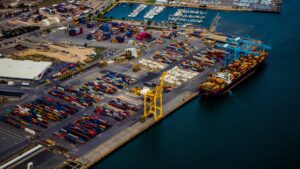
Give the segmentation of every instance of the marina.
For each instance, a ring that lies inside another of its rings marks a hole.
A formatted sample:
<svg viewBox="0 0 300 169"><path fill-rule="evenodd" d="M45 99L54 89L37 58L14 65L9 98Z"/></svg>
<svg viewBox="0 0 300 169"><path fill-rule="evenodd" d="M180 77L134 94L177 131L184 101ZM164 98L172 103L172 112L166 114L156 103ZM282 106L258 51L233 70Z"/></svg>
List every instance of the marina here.
<svg viewBox="0 0 300 169"><path fill-rule="evenodd" d="M275 13L280 13L282 4L282 0L201 0L187 1L185 0L181 2L175 1L173 1L165 4L165 5L178 7L183 6L193 8L197 8L210 10L231 11L252 11L256 12ZM158 3L157 3L155 4L162 5Z"/></svg>
<svg viewBox="0 0 300 169"><path fill-rule="evenodd" d="M157 15L162 12L165 8L164 6L154 6L152 9L147 12L144 16L145 19L152 19Z"/></svg>
<svg viewBox="0 0 300 169"><path fill-rule="evenodd" d="M148 20L153 22L162 23L175 23L178 25L194 24L195 26L202 27L208 27L212 21L213 17L219 12L211 10L206 10L194 8L175 7L163 6L158 6L148 5L144 10L134 17L125 17L125 19L130 20L143 21ZM125 15L121 15L118 11L123 10L126 16L132 13L139 5L134 3L128 4L124 3L120 3L110 10L105 16L108 17L112 17L116 19L122 19Z"/></svg>
<svg viewBox="0 0 300 169"><path fill-rule="evenodd" d="M178 9L177 10L175 13L176 14L171 15L168 17L168 21L178 23L194 23L199 24L203 23L206 17L207 11L192 10Z"/></svg>
<svg viewBox="0 0 300 169"><path fill-rule="evenodd" d="M137 8L128 15L128 17L133 17L134 18L142 11L147 7L147 5L141 4L137 7Z"/></svg>

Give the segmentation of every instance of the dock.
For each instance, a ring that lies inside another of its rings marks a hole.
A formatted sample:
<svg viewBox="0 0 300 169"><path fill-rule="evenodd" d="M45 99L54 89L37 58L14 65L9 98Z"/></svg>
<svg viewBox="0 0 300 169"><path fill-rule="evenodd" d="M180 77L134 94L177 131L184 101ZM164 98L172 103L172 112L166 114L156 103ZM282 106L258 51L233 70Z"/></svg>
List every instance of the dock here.
<svg viewBox="0 0 300 169"><path fill-rule="evenodd" d="M280 0L271 0L272 7L265 9L260 9L252 7L241 7L237 5L234 4L233 1L227 0L222 0L219 2L224 2L224 4L200 4L196 3L188 2L183 1L183 3L162 3L164 4L158 3L149 3L143 0L139 1L134 1L130 0L128 1L124 0L116 2L119 4L120 3L136 3L140 4L141 3L147 5L163 6L176 7L194 8L210 10L230 11L238 11L243 12L241 11L249 12L276 13L280 13L281 9L282 1Z"/></svg>
<svg viewBox="0 0 300 169"><path fill-rule="evenodd" d="M89 168L154 125L162 120L199 95L199 85L205 81L210 74L226 64L228 53L224 47L228 40L233 36L215 32L215 26L218 20L218 15L214 20L209 30L191 26L172 28L168 25L146 25L136 21L115 20L111 21L88 21L83 18L74 18L75 27L65 31L54 28L46 35L42 37L32 35L20 38L17 48L7 43L4 54L16 53L21 54L26 52L36 54L42 51L47 51L46 57L37 56L40 60L56 58L51 67L43 70L39 79L25 81L26 86L22 85L24 80L15 78L3 79L0 90L10 94L14 92L21 93L21 97L10 98L7 103L0 105L1 135L6 136L0 139L4 146L0 153L7 154L0 163L7 163L18 168L24 168L28 163L33 162L37 168L47 168L47 163L51 164L51 168L62 168L66 166L73 166L73 168ZM160 95L153 98L162 98L163 117L156 121L156 116L152 117L144 114L144 109L147 105L143 95L144 90L159 90ZM41 152L15 160L15 156L29 151L27 143L35 143L40 145ZM253 10L251 9L235 9L231 7L218 5L196 6L188 3L185 7L222 10ZM112 1L106 1L98 7L109 11L115 4L132 2L120 1L116 3ZM165 9L159 6L149 14L150 19ZM142 5L132 14L133 18L146 7ZM27 56L29 60L34 59L32 55L22 56L17 55L15 59ZM164 84L160 81L162 74L166 83L157 89L159 84ZM165 6L176 6L176 4L159 4ZM9 140L17 140L12 145ZM46 42L40 45L41 41Z"/></svg>
<svg viewBox="0 0 300 169"><path fill-rule="evenodd" d="M112 138L101 144L96 148L92 151L75 160L77 162L81 163L82 165L82 169L90 167L94 164L98 162L105 157L116 150L130 141L148 129L152 126L156 124L157 123L154 123L153 119L149 119L144 122L136 121L133 125L129 127L112 137ZM164 112L162 120L179 108L194 98L198 96L198 92L186 92L181 95L180 95L175 99L168 102L167 104L163 106L164 108Z"/></svg>

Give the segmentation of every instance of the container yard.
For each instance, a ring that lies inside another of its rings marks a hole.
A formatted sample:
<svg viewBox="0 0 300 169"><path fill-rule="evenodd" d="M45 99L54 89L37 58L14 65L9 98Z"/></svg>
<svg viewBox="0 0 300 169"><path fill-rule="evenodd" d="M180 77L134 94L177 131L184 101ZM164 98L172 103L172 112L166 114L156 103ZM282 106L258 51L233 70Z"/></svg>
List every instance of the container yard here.
<svg viewBox="0 0 300 169"><path fill-rule="evenodd" d="M58 131L53 134L54 136L60 138L58 139L63 139L73 144L83 144L91 139L95 137L99 134L105 131L111 127L112 127L112 124L104 120L100 118L102 117L97 117L97 115L92 115L94 116L85 116L77 120L73 123L65 126Z"/></svg>
<svg viewBox="0 0 300 169"><path fill-rule="evenodd" d="M167 25L155 25L147 26L139 22L114 20L99 21L88 19L89 7L72 3L63 3L39 9L39 15L47 14L48 24L53 24L49 16L56 16L58 12L61 20L68 12L75 16L68 20L68 25L61 25L54 27L49 31L23 36L15 42L19 43L16 47L7 42L3 42L0 51L6 57L20 60L26 58L35 58L39 63L44 60L53 61L35 78L29 81L18 78L1 79L0 92L7 93L13 92L21 93L20 97L5 96L0 106L0 128L11 138L17 137L11 131L16 130L20 138L16 144L21 148L11 151L0 151L9 154L0 164L6 166L14 165L20 168L26 164L20 162L25 159L15 159L16 154L34 151L46 152L59 159L53 166L60 168L71 166L75 168L85 168L89 167L144 131L199 94L203 96L215 96L224 94L250 75L262 64L267 57L270 47L257 40L231 35L227 35L205 28L183 26L174 28ZM143 18L152 19L166 11L166 7L161 6L153 7L145 13L149 6L141 4L126 16L134 18L144 11ZM197 19L204 20L206 13L198 10L185 10L177 9L176 13L172 16L175 21L182 19L193 19L190 23L201 22ZM40 155L30 157L37 168L46 165L38 159ZM25 146L29 144L43 144L37 148L31 149Z"/></svg>

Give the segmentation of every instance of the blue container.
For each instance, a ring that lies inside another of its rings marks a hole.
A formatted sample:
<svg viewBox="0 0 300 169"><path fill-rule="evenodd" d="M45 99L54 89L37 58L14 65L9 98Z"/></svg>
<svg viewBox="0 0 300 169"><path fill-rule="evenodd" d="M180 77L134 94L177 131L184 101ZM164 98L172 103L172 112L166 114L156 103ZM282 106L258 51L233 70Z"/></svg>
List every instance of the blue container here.
<svg viewBox="0 0 300 169"><path fill-rule="evenodd" d="M111 38L111 34L109 33L105 33L107 34L103 34L103 40L107 40Z"/></svg>
<svg viewBox="0 0 300 169"><path fill-rule="evenodd" d="M119 28L120 32L124 32L125 29L124 26L120 26Z"/></svg>
<svg viewBox="0 0 300 169"><path fill-rule="evenodd" d="M94 22L91 22L87 24L87 27L90 28L94 28L95 24Z"/></svg>
<svg viewBox="0 0 300 169"><path fill-rule="evenodd" d="M43 20L44 18L44 16L42 15L38 15L37 18L39 21Z"/></svg>
<svg viewBox="0 0 300 169"><path fill-rule="evenodd" d="M171 36L176 37L177 37L177 35L174 31L173 33L172 31Z"/></svg>
<svg viewBox="0 0 300 169"><path fill-rule="evenodd" d="M126 33L126 35L129 39L130 38L132 37L132 33L129 29Z"/></svg>
<svg viewBox="0 0 300 169"><path fill-rule="evenodd" d="M110 24L114 27L116 27L120 24L117 22L113 22Z"/></svg>
<svg viewBox="0 0 300 169"><path fill-rule="evenodd" d="M118 42L119 43L123 43L125 41L124 37L120 36L117 36L116 38Z"/></svg>
<svg viewBox="0 0 300 169"><path fill-rule="evenodd" d="M100 29L104 32L109 32L110 28L108 24L106 23L105 23L101 25Z"/></svg>
<svg viewBox="0 0 300 169"><path fill-rule="evenodd" d="M77 32L76 29L72 28L69 30L69 35L74 36L78 33Z"/></svg>
<svg viewBox="0 0 300 169"><path fill-rule="evenodd" d="M86 20L85 17L81 17L83 18L79 18L79 23L82 24L86 24Z"/></svg>
<svg viewBox="0 0 300 169"><path fill-rule="evenodd" d="M66 13L67 11L67 9L63 7L60 7L56 10L61 13Z"/></svg>

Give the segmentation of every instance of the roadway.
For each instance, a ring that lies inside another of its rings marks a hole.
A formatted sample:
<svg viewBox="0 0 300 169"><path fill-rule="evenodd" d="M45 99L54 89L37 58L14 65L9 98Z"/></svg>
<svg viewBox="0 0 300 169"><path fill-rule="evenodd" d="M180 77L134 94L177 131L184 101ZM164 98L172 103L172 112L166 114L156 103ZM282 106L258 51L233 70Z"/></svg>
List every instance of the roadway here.
<svg viewBox="0 0 300 169"><path fill-rule="evenodd" d="M16 169L23 169L27 168L27 164L30 162L33 162L33 168L36 169L40 169L55 168L59 165L63 163L67 158L61 155L55 154L47 150L42 150L42 151L32 155L26 158L15 165L14 166L13 168Z"/></svg>

